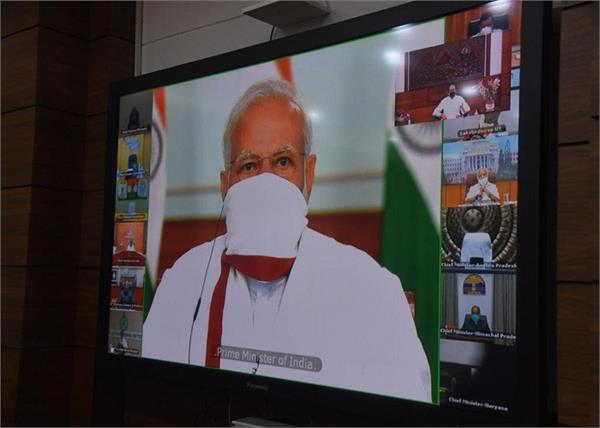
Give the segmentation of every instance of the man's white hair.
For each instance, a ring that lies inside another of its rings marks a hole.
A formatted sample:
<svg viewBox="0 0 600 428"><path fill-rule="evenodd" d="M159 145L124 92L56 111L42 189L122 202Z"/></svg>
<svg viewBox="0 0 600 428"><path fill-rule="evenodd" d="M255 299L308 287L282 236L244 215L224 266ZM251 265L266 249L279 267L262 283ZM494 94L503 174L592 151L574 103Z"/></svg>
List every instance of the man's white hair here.
<svg viewBox="0 0 600 428"><path fill-rule="evenodd" d="M228 119L223 138L223 157L225 170L228 170L230 166L233 135L238 123L249 107L261 100L274 98L281 99L288 101L291 106L302 114L303 120L303 131L304 153L307 155L311 153L312 143L312 129L311 124L300 100L298 93L294 87L285 81L272 79L256 82L248 88L235 104Z"/></svg>

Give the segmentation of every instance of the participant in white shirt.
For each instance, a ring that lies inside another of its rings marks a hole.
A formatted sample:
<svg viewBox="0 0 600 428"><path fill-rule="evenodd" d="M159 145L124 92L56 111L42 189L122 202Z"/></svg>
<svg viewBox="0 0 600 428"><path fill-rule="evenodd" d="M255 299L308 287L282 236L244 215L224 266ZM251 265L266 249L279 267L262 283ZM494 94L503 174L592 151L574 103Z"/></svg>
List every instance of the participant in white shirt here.
<svg viewBox="0 0 600 428"><path fill-rule="evenodd" d="M437 119L444 120L449 119L453 119L465 116L470 111L470 107L463 97L457 94L455 85L451 84L449 87L448 96L444 97L433 111L432 115Z"/></svg>
<svg viewBox="0 0 600 428"><path fill-rule="evenodd" d="M482 203L499 202L499 193L497 187L494 183L489 182L489 172L487 168L481 167L477 173L477 183L471 186L467 193L465 200L466 203Z"/></svg>
<svg viewBox="0 0 600 428"><path fill-rule="evenodd" d="M338 242L307 227L307 204L314 179L316 155L312 154L310 124L293 88L283 81L267 81L253 84L240 99L232 111L224 137L225 170L220 173L227 233L188 251L164 274L143 329L142 353L144 357L211 367L430 402L431 398L430 370L400 280L361 250Z"/></svg>
<svg viewBox="0 0 600 428"><path fill-rule="evenodd" d="M484 12L481 16L479 22L479 29L478 33L474 34L471 38L488 35L499 30L493 28L494 24L493 15L489 12Z"/></svg>
<svg viewBox="0 0 600 428"><path fill-rule="evenodd" d="M475 258L480 259L485 263L492 263L492 242L489 234L485 232L469 232L464 235L461 251L461 255L460 259L462 263L471 263L471 259Z"/></svg>

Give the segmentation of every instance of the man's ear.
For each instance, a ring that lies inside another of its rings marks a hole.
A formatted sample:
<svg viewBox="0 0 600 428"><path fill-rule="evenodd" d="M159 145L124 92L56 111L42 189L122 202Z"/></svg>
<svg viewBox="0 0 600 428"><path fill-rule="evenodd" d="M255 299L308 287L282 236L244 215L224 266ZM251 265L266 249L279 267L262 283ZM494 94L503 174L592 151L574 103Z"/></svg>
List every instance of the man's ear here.
<svg viewBox="0 0 600 428"><path fill-rule="evenodd" d="M306 176L305 178L306 186L306 195L307 201L310 197L314 180L317 157L314 153L308 156L306 164L306 168L305 172Z"/></svg>
<svg viewBox="0 0 600 428"><path fill-rule="evenodd" d="M222 198L222 200L224 200L229 186L229 182L228 175L227 171L224 170L220 172L220 190Z"/></svg>

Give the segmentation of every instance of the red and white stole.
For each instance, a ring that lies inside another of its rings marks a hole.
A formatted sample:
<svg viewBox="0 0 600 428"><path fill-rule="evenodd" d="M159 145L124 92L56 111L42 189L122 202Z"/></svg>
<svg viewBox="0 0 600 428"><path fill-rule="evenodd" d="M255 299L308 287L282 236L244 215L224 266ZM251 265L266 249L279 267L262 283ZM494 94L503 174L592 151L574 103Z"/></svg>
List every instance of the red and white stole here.
<svg viewBox="0 0 600 428"><path fill-rule="evenodd" d="M225 241L225 249L221 256L221 272L212 296L210 306L206 350L206 367L220 367L220 360L217 351L221 344L223 329L223 319L227 285L231 268L235 269L245 276L264 282L271 282L289 274L297 254L299 240L308 222L306 216L308 209L306 201L300 189L291 182L271 173L263 173L256 176L240 181L228 189L224 202L227 230Z"/></svg>
<svg viewBox="0 0 600 428"><path fill-rule="evenodd" d="M227 284L231 268L234 268L246 276L265 282L271 282L284 276L288 275L296 258L280 258L263 256L227 255L225 250L221 256L221 272L212 296L209 312L208 330L206 348L205 367L220 368L220 359L218 351L221 345L223 326L223 315L225 303Z"/></svg>

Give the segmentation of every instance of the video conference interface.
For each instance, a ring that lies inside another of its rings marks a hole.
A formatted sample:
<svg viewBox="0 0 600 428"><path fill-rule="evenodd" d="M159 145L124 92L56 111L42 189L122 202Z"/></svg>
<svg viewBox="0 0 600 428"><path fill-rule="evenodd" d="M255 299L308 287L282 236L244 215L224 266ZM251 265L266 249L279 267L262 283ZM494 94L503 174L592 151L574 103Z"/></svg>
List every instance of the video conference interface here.
<svg viewBox="0 0 600 428"><path fill-rule="evenodd" d="M192 326L192 350L187 348L189 325L186 317L181 353L149 353L144 341L152 314L165 301L186 252L219 236L233 227L221 217L222 199L218 175L223 168L221 138L234 103L256 82L279 80L299 91L303 112L312 124L316 174L308 205L308 228L356 248L380 269L390 271L402 292L391 291L386 299L399 297L398 312L407 311L408 317L372 314L375 335L388 336L410 324L428 373L423 395L385 384L388 380L366 380L352 372L362 357L343 357L325 346L297 343L286 345L258 340L262 347L226 342L228 300L235 296L227 287L217 367L230 370L421 401L484 412L509 413L516 384L517 246L521 3L499 0L422 24L404 26L369 37L259 65L121 97L117 163L109 327L108 352L131 357L154 358L211 367L209 349L212 333L199 333L201 326ZM271 311L261 298L276 288L260 287L285 278L273 318L284 322L296 268L279 277L261 281L247 273L253 325L259 325L259 314ZM227 186L231 195L263 185L286 194L287 178L273 169L265 184L253 179ZM409 264L396 261L396 247L386 245L387 238L428 227L430 235L415 235L404 250ZM429 248L439 249L439 257L419 266L409 258L412 252L417 260L418 236L429 236ZM206 329L213 325L211 298L215 299L222 257L214 254L215 276L206 295ZM356 296L311 295L307 302L360 299L380 292L361 283ZM317 311L336 312L322 303L304 315L328 323L350 323L343 315L323 317ZM319 66L339 73L336 86L315 76ZM394 206L401 212L418 211L427 221L396 216ZM351 336L337 347L350 349L364 338ZM321 335L327 334L299 331L297 342ZM398 367L398 384L408 372L422 369ZM306 178L295 197L306 198ZM363 259L351 252L352 263L361 264ZM296 261L300 264L306 231ZM377 377L367 367L362 377ZM372 371L385 371L387 366L375 366ZM361 308L355 301L346 308ZM348 366L333 371L331 365ZM262 156L260 168L268 168ZM203 165L192 163L202 157Z"/></svg>

